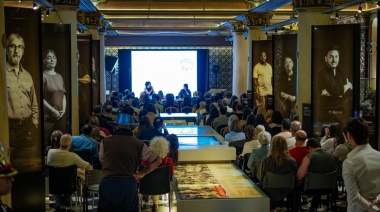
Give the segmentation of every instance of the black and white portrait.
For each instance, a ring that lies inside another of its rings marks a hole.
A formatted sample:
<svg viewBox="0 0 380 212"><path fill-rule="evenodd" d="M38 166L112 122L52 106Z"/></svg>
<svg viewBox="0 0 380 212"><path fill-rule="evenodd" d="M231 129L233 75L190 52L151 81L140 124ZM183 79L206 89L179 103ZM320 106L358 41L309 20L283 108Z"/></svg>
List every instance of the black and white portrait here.
<svg viewBox="0 0 380 212"><path fill-rule="evenodd" d="M273 36L274 54L274 106L275 110L280 111L284 118L289 118L292 113L293 115L296 111L297 93L296 95L297 79L297 62L296 58L297 40L297 35L291 34L293 35L277 35Z"/></svg>
<svg viewBox="0 0 380 212"><path fill-rule="evenodd" d="M253 49L253 75L252 73L253 79L254 103L254 106L261 107L267 109L272 106L273 101L268 101L268 97L273 95L273 89L272 82L273 78L272 59L272 41L252 41Z"/></svg>
<svg viewBox="0 0 380 212"><path fill-rule="evenodd" d="M40 140L41 136L40 105L40 90L39 41L39 32L40 14L32 9L12 8L4 7L7 39L6 42L6 66L9 126L9 136L10 158L11 162L20 173L24 172L40 170L42 166L41 155L41 145Z"/></svg>
<svg viewBox="0 0 380 212"><path fill-rule="evenodd" d="M44 146L47 150L52 146L51 141L51 135L53 131L58 130L64 133L71 133L70 121L71 107L70 77L71 79L70 70L71 53L70 42L70 29L68 24L44 24L42 26L42 72L43 100L44 112L43 116L44 120Z"/></svg>
<svg viewBox="0 0 380 212"><path fill-rule="evenodd" d="M313 27L313 83L313 114L314 126L320 126L326 123L338 123L341 127L353 114L353 109L354 69L360 64L356 64L354 57L354 49L359 47L355 45L354 39L358 39L359 34L354 34L356 25L339 25L335 26L317 26ZM334 33L334 37L330 36Z"/></svg>

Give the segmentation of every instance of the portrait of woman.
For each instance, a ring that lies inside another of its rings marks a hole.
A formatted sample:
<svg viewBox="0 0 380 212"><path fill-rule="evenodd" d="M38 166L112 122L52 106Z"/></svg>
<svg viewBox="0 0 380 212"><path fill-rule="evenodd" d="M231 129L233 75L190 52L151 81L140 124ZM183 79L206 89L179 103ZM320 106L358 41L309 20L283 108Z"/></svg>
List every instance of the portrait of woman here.
<svg viewBox="0 0 380 212"><path fill-rule="evenodd" d="M57 63L57 58L55 52L52 50L47 50L43 57L43 91L44 115L44 124L45 122L44 130L46 135L50 135L53 130L57 129L61 129L64 125L63 121L63 117L66 112L66 97L65 95L66 91L64 81L62 76L58 73L55 70Z"/></svg>

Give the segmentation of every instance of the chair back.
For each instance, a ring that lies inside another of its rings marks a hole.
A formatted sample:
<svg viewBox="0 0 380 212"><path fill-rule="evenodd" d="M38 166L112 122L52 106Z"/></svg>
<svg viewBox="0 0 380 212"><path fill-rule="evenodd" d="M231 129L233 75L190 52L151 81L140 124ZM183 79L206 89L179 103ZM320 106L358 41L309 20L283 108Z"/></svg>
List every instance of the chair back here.
<svg viewBox="0 0 380 212"><path fill-rule="evenodd" d="M89 191L97 191L100 183L103 178L102 170L94 170L96 169L90 171L86 171L86 185Z"/></svg>
<svg viewBox="0 0 380 212"><path fill-rule="evenodd" d="M100 161L99 157L92 156L92 160L93 164L92 162L93 169L98 170L102 170L102 165Z"/></svg>
<svg viewBox="0 0 380 212"><path fill-rule="evenodd" d="M49 193L58 195L63 194L71 194L75 192L76 191L77 179L77 166L75 165L70 165L72 166L60 167L48 166L49 174Z"/></svg>
<svg viewBox="0 0 380 212"><path fill-rule="evenodd" d="M181 109L181 113L191 113L192 111L192 107L188 106L183 107Z"/></svg>
<svg viewBox="0 0 380 212"><path fill-rule="evenodd" d="M140 180L140 186L139 191L141 194L148 195L158 195L165 194L170 192L170 167L168 166L160 166L162 167L157 167L157 168L146 175L141 179Z"/></svg>
<svg viewBox="0 0 380 212"><path fill-rule="evenodd" d="M92 154L90 149L85 149L87 150L76 151L72 151L75 153L82 159L87 162L91 164L91 165L93 164L92 159Z"/></svg>
<svg viewBox="0 0 380 212"><path fill-rule="evenodd" d="M221 136L222 134L221 130L223 129L223 128L228 126L228 124L220 124L216 126L215 129Z"/></svg>
<svg viewBox="0 0 380 212"><path fill-rule="evenodd" d="M337 172L335 171L333 172L323 174L317 173L307 172L305 177L304 190L305 191L309 190L330 189L335 190Z"/></svg>
<svg viewBox="0 0 380 212"><path fill-rule="evenodd" d="M270 172L267 172L265 177L264 177L262 189L275 188L287 188L292 189L294 188L295 180L295 173L291 172L286 174L278 174Z"/></svg>
<svg viewBox="0 0 380 212"><path fill-rule="evenodd" d="M178 108L174 107L168 107L165 109L165 113L178 113Z"/></svg>

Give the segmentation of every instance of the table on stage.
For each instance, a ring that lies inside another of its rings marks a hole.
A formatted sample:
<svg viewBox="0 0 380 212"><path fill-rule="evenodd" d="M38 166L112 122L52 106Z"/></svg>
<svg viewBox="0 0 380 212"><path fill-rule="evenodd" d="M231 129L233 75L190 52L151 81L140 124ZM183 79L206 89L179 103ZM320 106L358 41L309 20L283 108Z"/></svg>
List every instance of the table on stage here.
<svg viewBox="0 0 380 212"><path fill-rule="evenodd" d="M166 125L194 125L194 123L196 123L198 115L197 113L160 113L160 117L162 117Z"/></svg>

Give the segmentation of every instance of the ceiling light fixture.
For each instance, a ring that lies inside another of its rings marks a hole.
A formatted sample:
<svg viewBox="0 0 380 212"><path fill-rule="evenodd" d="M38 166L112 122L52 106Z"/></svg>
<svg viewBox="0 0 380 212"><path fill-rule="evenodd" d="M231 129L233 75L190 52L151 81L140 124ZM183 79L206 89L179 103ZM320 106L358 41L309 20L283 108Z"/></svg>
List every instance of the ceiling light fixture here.
<svg viewBox="0 0 380 212"><path fill-rule="evenodd" d="M18 0L18 2L22 2L22 0Z"/></svg>
<svg viewBox="0 0 380 212"><path fill-rule="evenodd" d="M362 7L360 3L358 10L358 13L361 13L362 11Z"/></svg>
<svg viewBox="0 0 380 212"><path fill-rule="evenodd" d="M34 1L33 3L33 8L34 10L38 9L37 5Z"/></svg>

